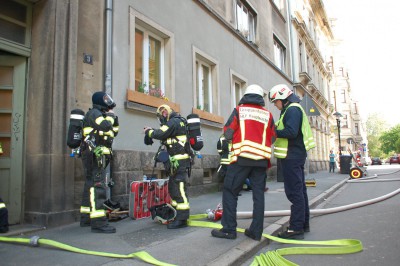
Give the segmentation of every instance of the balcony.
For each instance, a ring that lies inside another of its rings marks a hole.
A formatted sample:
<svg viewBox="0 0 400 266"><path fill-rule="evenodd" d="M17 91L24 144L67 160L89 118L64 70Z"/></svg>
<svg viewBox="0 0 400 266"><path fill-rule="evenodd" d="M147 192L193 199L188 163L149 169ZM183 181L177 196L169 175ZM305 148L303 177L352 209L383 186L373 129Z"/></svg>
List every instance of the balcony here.
<svg viewBox="0 0 400 266"><path fill-rule="evenodd" d="M307 86L310 81L311 81L311 77L309 76L307 72L300 72L299 74L299 78L300 82L303 86Z"/></svg>

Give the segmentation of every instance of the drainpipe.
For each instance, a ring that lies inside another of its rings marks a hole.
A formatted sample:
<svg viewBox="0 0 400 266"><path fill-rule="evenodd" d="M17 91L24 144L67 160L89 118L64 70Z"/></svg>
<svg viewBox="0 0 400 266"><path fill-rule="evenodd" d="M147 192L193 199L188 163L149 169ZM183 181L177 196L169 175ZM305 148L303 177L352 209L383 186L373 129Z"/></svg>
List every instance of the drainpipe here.
<svg viewBox="0 0 400 266"><path fill-rule="evenodd" d="M113 4L113 0L106 0L106 41L105 48L106 52L105 65L105 92L111 95L112 97L112 43L112 28L113 24L112 19Z"/></svg>
<svg viewBox="0 0 400 266"><path fill-rule="evenodd" d="M112 96L112 48L113 44L112 39L112 29L113 23L112 19L113 5L113 0L106 0L106 32L105 49L106 53L105 58L105 92ZM110 163L106 168L106 173L105 182L107 186L106 189L106 199L109 200L111 199L111 188L113 185L113 181L111 177Z"/></svg>
<svg viewBox="0 0 400 266"><path fill-rule="evenodd" d="M291 60L291 66L292 78L292 82L294 83L297 81L295 69L296 68L295 63L293 52L295 51L294 44L294 40L293 27L291 19L292 18L291 1L293 0L288 0L287 3L287 15L288 21L289 39L289 43L290 45L289 52ZM297 94L296 90L293 92Z"/></svg>

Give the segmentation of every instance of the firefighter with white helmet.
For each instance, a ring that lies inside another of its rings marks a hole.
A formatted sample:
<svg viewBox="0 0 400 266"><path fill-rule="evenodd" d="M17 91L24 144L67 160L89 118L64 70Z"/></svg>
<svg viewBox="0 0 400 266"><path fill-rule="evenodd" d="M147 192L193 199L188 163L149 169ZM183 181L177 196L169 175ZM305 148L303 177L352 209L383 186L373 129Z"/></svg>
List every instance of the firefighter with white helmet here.
<svg viewBox="0 0 400 266"><path fill-rule="evenodd" d="M310 216L309 205L304 173L304 166L307 155L307 151L315 146L312 132L306 115L300 104L300 100L286 84L280 84L273 87L268 94L269 99L281 112L279 120L276 123L276 130L277 138L274 144L274 155L280 162L281 167L278 170L283 172L285 193L292 205L289 226L286 231L281 232L277 235L282 238L291 239L304 239L304 232L310 231L309 222Z"/></svg>
<svg viewBox="0 0 400 266"><path fill-rule="evenodd" d="M264 206L265 198L264 191L266 183L267 168L270 164L269 161L271 157L272 149L272 144L275 138L275 130L274 121L271 113L265 108L264 91L259 85L254 84L247 87L243 97L241 98L237 107L235 107L224 127L224 131L223 135L231 144L230 161L224 179L222 206L223 210L221 222L223 228L211 230L211 235L218 238L233 239L237 237L236 233L237 225L236 217L238 196L246 179L249 178L252 185L253 201L253 218L249 228L245 230L245 235L250 238L259 241L262 235L264 222Z"/></svg>

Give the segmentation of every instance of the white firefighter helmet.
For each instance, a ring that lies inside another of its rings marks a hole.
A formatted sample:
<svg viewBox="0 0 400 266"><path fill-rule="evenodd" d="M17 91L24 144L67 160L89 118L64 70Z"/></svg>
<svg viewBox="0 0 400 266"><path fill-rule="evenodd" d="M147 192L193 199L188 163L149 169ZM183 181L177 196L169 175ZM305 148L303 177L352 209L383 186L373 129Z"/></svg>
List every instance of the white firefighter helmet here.
<svg viewBox="0 0 400 266"><path fill-rule="evenodd" d="M250 85L246 88L244 95L249 94L256 94L262 96L260 97L264 97L264 91L262 87L258 85L254 84Z"/></svg>
<svg viewBox="0 0 400 266"><path fill-rule="evenodd" d="M280 84L275 86L269 91L268 95L269 101L272 103L276 101L277 100L284 100L288 98L289 96L293 94L293 92L287 85L283 84Z"/></svg>

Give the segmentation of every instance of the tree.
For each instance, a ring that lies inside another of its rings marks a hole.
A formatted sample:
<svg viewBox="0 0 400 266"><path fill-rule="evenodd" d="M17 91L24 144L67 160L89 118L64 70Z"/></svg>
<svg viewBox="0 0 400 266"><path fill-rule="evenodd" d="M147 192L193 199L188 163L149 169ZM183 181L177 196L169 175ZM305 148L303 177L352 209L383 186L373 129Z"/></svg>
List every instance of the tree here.
<svg viewBox="0 0 400 266"><path fill-rule="evenodd" d="M381 149L381 143L379 139L383 132L385 132L389 127L387 122L381 118L382 116L378 113L373 113L368 116L366 124L366 128L368 144L369 155L372 157L384 157L383 151Z"/></svg>
<svg viewBox="0 0 400 266"><path fill-rule="evenodd" d="M392 153L396 153L400 152L400 124L393 127L389 130L385 132L383 132L379 139L381 142L381 150L387 154Z"/></svg>

